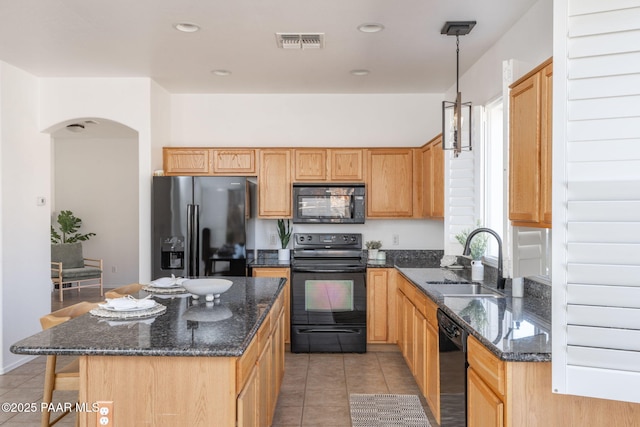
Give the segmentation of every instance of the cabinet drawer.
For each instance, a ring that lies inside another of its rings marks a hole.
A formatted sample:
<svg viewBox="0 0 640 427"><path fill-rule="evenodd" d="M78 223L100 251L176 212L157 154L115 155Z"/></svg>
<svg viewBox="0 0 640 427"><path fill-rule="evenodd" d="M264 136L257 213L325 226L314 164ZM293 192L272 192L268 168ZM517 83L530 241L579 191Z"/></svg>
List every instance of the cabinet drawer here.
<svg viewBox="0 0 640 427"><path fill-rule="evenodd" d="M259 346L258 339L254 338L249 345L242 356L238 360L236 368L236 390L241 391L248 379L256 363L259 353Z"/></svg>
<svg viewBox="0 0 640 427"><path fill-rule="evenodd" d="M436 330L438 329L437 314L438 305L430 299L426 297L426 311L424 314L428 323L432 325Z"/></svg>
<svg viewBox="0 0 640 427"><path fill-rule="evenodd" d="M478 340L473 337L468 337L468 363L491 389L500 396L504 398L505 392L505 382L506 366L505 362L500 360L482 345Z"/></svg>

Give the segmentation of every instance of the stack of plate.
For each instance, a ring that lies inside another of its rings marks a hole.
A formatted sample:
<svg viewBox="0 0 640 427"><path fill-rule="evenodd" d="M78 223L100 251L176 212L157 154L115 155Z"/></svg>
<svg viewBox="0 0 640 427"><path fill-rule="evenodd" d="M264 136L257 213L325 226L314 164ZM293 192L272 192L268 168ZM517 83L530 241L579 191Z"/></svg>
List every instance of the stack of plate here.
<svg viewBox="0 0 640 427"><path fill-rule="evenodd" d="M143 318L154 316L163 313L166 309L166 307L149 298L137 299L129 295L124 297L113 299L107 299L105 303L99 304L98 307L89 312L95 316L113 319L120 319Z"/></svg>

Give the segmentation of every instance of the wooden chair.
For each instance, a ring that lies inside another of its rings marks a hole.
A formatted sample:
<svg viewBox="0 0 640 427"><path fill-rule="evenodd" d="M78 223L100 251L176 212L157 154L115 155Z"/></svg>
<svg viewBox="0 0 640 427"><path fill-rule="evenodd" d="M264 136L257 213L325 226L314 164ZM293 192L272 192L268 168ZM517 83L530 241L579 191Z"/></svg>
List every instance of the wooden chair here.
<svg viewBox="0 0 640 427"><path fill-rule="evenodd" d="M81 242L72 243L51 244L51 278L53 285L59 289L59 300L63 302L63 291L75 289L79 290L84 287L92 287L99 286L101 297L103 294L103 261L100 259L84 258L83 255ZM71 285L76 282L76 286ZM69 285L66 289L64 285Z"/></svg>
<svg viewBox="0 0 640 427"><path fill-rule="evenodd" d="M105 298L113 299L123 297L127 295L133 295L138 293L142 288L141 284L134 283L117 288L111 290L105 293Z"/></svg>
<svg viewBox="0 0 640 427"><path fill-rule="evenodd" d="M79 376L79 359L75 358L73 361L58 369L57 368L57 355L48 355L46 365L44 382L43 403L49 404L52 402L54 390L79 390L80 381ZM64 308L46 315L40 318L41 327L45 330L86 313L98 305L98 303L80 302L80 303ZM71 411L66 411L51 421L51 415L49 411L43 410L41 418L41 427L49 427L55 424ZM80 423L76 417L76 427Z"/></svg>

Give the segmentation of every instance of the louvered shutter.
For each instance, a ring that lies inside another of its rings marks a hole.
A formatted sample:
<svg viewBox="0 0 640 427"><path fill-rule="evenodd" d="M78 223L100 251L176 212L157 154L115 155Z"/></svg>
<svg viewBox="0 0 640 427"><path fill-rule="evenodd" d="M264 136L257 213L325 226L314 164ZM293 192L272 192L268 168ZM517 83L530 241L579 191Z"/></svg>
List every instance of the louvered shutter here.
<svg viewBox="0 0 640 427"><path fill-rule="evenodd" d="M635 402L640 401L640 0L562 0L554 2L554 65L553 178L553 387L557 392Z"/></svg>

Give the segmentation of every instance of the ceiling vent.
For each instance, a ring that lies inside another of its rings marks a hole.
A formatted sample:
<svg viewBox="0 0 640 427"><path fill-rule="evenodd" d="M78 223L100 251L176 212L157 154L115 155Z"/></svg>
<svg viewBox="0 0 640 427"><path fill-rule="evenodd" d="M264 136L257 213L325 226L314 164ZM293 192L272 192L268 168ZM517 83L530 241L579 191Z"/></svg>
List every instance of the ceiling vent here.
<svg viewBox="0 0 640 427"><path fill-rule="evenodd" d="M276 33L276 40L279 48L288 49L320 49L324 47L324 33Z"/></svg>

